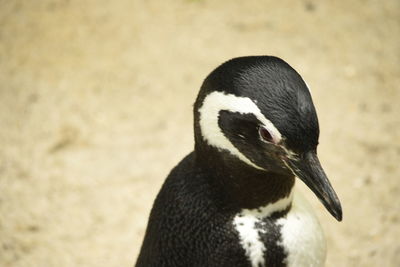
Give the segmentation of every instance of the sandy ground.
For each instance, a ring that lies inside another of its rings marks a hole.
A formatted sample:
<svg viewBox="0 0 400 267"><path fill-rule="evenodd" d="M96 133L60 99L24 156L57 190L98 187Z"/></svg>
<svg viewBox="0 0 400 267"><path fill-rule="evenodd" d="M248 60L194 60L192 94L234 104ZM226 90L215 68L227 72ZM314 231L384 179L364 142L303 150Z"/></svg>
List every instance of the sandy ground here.
<svg viewBox="0 0 400 267"><path fill-rule="evenodd" d="M329 248L327 266L400 266L400 104L400 2L396 0L380 1L287 1L196 1L192 0L160 1L105 0L35 1L0 0L0 267L41 266L132 266L138 253L153 200L168 172L193 147L191 106L204 77L217 65L232 57L245 55L266 54L281 56L300 72L311 87L321 126L319 156L344 206L344 222L336 222L309 191L303 188L316 210L327 235Z"/></svg>

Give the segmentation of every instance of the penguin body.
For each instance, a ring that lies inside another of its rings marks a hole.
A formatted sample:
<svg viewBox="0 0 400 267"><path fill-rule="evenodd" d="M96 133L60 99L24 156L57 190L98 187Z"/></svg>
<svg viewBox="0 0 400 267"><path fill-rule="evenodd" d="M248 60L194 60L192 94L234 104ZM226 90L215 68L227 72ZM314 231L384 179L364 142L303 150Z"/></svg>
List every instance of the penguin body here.
<svg viewBox="0 0 400 267"><path fill-rule="evenodd" d="M341 221L341 209L340 204L316 157L319 129L316 114L308 88L298 73L282 60L275 57L264 56L236 58L223 64L212 72L204 81L194 107L195 150L182 160L170 173L155 200L140 253L136 263L136 267L221 266L257 267L270 266L323 266L325 258L325 243L320 226L311 208L294 189L295 176L303 180L337 219Z"/></svg>
<svg viewBox="0 0 400 267"><path fill-rule="evenodd" d="M191 153L170 173L156 199L151 213L146 235L138 261L136 266L223 266L249 266L247 260L239 243L232 221L233 215L238 211L226 206L223 197L216 194L212 185L208 183L209 177L202 172L196 171L194 152Z"/></svg>

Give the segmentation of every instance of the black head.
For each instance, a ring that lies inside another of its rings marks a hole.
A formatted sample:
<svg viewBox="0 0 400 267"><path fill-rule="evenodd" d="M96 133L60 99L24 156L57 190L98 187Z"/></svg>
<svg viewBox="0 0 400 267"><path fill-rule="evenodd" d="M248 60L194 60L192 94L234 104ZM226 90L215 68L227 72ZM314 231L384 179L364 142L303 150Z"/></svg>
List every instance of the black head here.
<svg viewBox="0 0 400 267"><path fill-rule="evenodd" d="M259 172L272 173L283 177L295 175L304 181L316 194L331 213L340 221L342 215L340 203L323 170L316 155L319 133L318 120L308 87L299 74L283 60L270 56L239 57L224 63L213 71L204 81L194 107L196 152L208 164L218 164L230 168L233 163L236 167L241 164L254 169ZM234 160L232 158L238 159L240 163Z"/></svg>

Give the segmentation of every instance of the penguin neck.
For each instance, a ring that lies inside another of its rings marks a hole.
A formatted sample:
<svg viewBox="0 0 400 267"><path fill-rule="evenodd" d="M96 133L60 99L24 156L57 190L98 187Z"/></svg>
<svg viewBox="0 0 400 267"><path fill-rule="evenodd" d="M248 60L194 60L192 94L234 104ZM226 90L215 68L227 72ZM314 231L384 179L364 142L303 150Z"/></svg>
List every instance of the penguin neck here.
<svg viewBox="0 0 400 267"><path fill-rule="evenodd" d="M287 205L291 204L291 195L295 181L295 177L257 169L229 154L229 152L222 152L208 146L206 149L196 148L195 152L197 164L202 171L207 173L208 180L212 185L213 189L217 190L217 194L222 197L224 202L236 208L247 209L254 209L277 203L282 203L282 199L287 199Z"/></svg>

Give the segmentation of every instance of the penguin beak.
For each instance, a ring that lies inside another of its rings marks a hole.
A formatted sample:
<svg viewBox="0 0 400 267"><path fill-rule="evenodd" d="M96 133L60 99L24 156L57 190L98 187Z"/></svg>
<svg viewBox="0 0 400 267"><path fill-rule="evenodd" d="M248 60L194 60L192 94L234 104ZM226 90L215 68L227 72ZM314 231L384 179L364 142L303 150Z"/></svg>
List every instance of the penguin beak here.
<svg viewBox="0 0 400 267"><path fill-rule="evenodd" d="M287 162L289 166L293 173L305 183L315 194L330 213L334 217L339 221L343 220L342 219L342 210L340 202L321 165L315 151L311 151L303 154L300 158L294 159L288 159Z"/></svg>

